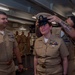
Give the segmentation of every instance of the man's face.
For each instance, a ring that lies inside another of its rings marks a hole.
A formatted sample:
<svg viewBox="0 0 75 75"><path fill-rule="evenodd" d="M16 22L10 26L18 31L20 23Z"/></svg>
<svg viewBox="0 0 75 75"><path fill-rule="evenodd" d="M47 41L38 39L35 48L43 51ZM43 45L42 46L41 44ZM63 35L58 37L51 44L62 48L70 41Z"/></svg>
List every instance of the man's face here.
<svg viewBox="0 0 75 75"><path fill-rule="evenodd" d="M75 25L74 24L72 20L70 19L72 18L69 18L65 21L71 26Z"/></svg>
<svg viewBox="0 0 75 75"><path fill-rule="evenodd" d="M8 20L7 21L7 16L2 14L0 14L0 27L6 27Z"/></svg>

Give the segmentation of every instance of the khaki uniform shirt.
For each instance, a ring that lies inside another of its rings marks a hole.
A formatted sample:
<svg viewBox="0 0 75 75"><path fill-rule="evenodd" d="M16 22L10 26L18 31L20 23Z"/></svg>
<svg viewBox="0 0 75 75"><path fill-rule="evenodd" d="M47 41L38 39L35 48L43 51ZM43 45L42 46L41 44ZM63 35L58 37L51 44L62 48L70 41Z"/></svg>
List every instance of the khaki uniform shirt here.
<svg viewBox="0 0 75 75"><path fill-rule="evenodd" d="M44 73L46 75L46 74L50 75L48 74L53 74L60 73L61 72L62 73L61 59L62 58L63 58L69 55L69 53L66 46L61 38L56 37L52 35L46 44L44 41L44 37L43 36L39 38L35 41L35 44L33 54L37 56L38 60L37 69L37 75L41 75L39 74Z"/></svg>
<svg viewBox="0 0 75 75"><path fill-rule="evenodd" d="M10 61L10 60L13 60L13 50L18 45L15 39L14 36L11 32L5 29L4 31L4 35L0 33L0 71L5 71L8 70L11 67L13 68L12 66L13 64L9 68L6 68L7 66L9 66L9 65L6 65L6 62ZM4 65L3 67L2 65ZM13 70L15 70L13 69ZM6 68L6 69L5 68Z"/></svg>

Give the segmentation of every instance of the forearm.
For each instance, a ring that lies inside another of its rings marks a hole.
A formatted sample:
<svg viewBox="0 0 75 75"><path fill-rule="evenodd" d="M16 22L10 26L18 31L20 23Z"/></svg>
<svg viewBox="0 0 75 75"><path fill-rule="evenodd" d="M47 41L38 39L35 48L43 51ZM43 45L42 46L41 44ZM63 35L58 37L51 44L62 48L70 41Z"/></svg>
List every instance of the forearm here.
<svg viewBox="0 0 75 75"><path fill-rule="evenodd" d="M67 57L66 56L63 60L63 75L67 75L68 63Z"/></svg>
<svg viewBox="0 0 75 75"><path fill-rule="evenodd" d="M73 39L75 40L75 29L67 24L66 22L62 21L61 20L60 24L65 32L66 33Z"/></svg>
<svg viewBox="0 0 75 75"><path fill-rule="evenodd" d="M75 39L75 28L73 28L73 27L69 25L64 21L58 17L54 15L50 16L47 18L51 20L47 20L50 22L55 22L60 24L63 29L71 38Z"/></svg>
<svg viewBox="0 0 75 75"><path fill-rule="evenodd" d="M15 47L14 52L18 61L18 63L22 63L21 56L18 48L16 48Z"/></svg>
<svg viewBox="0 0 75 75"><path fill-rule="evenodd" d="M65 31L67 33L71 31L72 29L72 27L70 26L65 22L61 20L59 23Z"/></svg>
<svg viewBox="0 0 75 75"><path fill-rule="evenodd" d="M54 15L50 16L47 18L50 19L49 22L55 22L60 24L61 26L65 31L66 32L70 32L70 31L72 27L71 27L64 21L58 17Z"/></svg>

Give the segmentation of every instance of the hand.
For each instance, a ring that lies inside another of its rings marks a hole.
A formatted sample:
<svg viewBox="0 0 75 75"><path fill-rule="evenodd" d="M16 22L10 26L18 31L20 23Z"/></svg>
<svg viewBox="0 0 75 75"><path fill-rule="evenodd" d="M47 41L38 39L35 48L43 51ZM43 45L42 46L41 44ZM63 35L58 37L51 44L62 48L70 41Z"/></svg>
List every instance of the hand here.
<svg viewBox="0 0 75 75"><path fill-rule="evenodd" d="M62 20L58 17L54 15L50 15L52 16L48 16L47 19L51 19L47 21L51 22L55 22L60 23Z"/></svg>
<svg viewBox="0 0 75 75"><path fill-rule="evenodd" d="M18 65L19 71L20 72L22 72L24 68L22 64L20 64Z"/></svg>
<svg viewBox="0 0 75 75"><path fill-rule="evenodd" d="M38 26L39 22L38 24L38 20L37 19L35 25Z"/></svg>

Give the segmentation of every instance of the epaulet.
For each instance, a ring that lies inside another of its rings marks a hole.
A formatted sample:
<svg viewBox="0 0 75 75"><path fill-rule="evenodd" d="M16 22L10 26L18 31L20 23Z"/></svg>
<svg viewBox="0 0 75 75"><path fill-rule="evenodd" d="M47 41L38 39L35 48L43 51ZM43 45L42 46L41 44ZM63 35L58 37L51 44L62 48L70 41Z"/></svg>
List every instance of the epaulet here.
<svg viewBox="0 0 75 75"><path fill-rule="evenodd" d="M41 37L36 39L36 41L41 41L43 39L42 35Z"/></svg>
<svg viewBox="0 0 75 75"><path fill-rule="evenodd" d="M5 31L8 35L9 36L14 38L14 35L12 31L6 29Z"/></svg>

